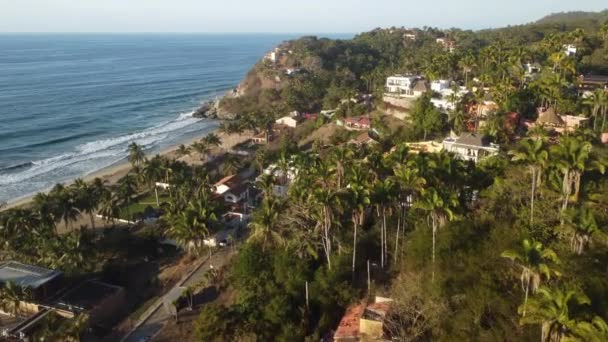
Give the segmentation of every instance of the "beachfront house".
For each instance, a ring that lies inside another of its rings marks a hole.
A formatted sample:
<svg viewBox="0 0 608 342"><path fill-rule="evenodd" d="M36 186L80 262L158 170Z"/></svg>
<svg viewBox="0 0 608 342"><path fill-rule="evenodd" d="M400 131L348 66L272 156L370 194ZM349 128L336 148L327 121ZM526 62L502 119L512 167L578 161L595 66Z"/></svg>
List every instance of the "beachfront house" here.
<svg viewBox="0 0 608 342"><path fill-rule="evenodd" d="M483 137L477 134L468 133L464 133L458 137L449 137L443 140L443 149L454 154L458 158L462 160L477 162L484 158L496 155L499 151L499 146L488 141L487 137Z"/></svg>
<svg viewBox="0 0 608 342"><path fill-rule="evenodd" d="M29 306L26 302L33 301L38 301L43 300L55 294L60 289L63 276L63 272L56 270L52 270L37 266L24 264L16 261L7 261L0 264L0 286L6 286L7 282L20 288L27 289L30 294L29 298L23 302L25 308Z"/></svg>

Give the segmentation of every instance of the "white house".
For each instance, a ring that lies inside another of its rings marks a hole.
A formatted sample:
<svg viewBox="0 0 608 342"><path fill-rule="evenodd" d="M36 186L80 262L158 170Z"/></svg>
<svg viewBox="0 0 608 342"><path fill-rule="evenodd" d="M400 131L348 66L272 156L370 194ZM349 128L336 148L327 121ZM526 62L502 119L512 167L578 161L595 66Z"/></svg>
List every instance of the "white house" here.
<svg viewBox="0 0 608 342"><path fill-rule="evenodd" d="M387 78L386 83L387 92L397 94L402 94L400 93L406 94L410 92L415 82L420 79L420 76L408 75L395 75Z"/></svg>
<svg viewBox="0 0 608 342"><path fill-rule="evenodd" d="M302 121L303 120L299 117L289 116L285 116L276 120L275 123L278 124L293 128L296 128Z"/></svg>
<svg viewBox="0 0 608 342"><path fill-rule="evenodd" d="M440 93L444 90L450 89L451 82L448 80L434 80L436 81L432 81L430 86L431 90L436 92Z"/></svg>
<svg viewBox="0 0 608 342"><path fill-rule="evenodd" d="M499 146L495 144L490 143L487 139L476 134L465 133L458 137L449 137L443 140L443 149L454 154L459 158L463 160L477 162L484 158L498 154L499 150Z"/></svg>

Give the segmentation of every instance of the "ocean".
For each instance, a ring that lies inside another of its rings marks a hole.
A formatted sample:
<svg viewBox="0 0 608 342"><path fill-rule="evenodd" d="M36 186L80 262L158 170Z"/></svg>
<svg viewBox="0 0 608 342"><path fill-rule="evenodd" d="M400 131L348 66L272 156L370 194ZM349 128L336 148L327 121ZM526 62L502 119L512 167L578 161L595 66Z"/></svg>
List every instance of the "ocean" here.
<svg viewBox="0 0 608 342"><path fill-rule="evenodd" d="M0 34L0 202L10 202L48 189L58 182L66 182L125 161L127 145L133 142L143 145L147 154L153 154L216 128L219 123L210 120L192 118L192 112L207 100L217 97L236 86L250 68L269 50L284 40L294 38L301 35L255 34L227 34L223 35L201 34Z"/></svg>

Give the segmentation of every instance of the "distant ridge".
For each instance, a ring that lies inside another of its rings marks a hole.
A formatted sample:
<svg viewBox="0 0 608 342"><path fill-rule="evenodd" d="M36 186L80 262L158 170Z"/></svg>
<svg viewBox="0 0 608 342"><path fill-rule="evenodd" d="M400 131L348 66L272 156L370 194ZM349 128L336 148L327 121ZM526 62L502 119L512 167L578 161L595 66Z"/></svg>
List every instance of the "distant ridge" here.
<svg viewBox="0 0 608 342"><path fill-rule="evenodd" d="M602 22L608 19L608 9L598 12L573 11L569 12L563 12L553 13L546 16L540 19L535 22L537 24L555 24L576 25L577 23L593 21L598 22Z"/></svg>

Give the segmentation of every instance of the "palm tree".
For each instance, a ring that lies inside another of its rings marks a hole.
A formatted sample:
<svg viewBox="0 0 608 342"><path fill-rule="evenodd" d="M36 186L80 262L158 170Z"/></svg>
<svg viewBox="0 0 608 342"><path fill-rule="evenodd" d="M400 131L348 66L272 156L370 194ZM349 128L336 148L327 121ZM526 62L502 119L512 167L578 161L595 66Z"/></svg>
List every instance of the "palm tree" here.
<svg viewBox="0 0 608 342"><path fill-rule="evenodd" d="M548 248L544 248L541 242L533 240L524 239L520 249L516 250L506 250L500 255L514 262L522 269L520 278L522 289L524 292L524 303L522 307L522 315L526 317L526 305L528 300L529 292L535 293L540 285L542 275L547 279L550 279L552 274L559 276L560 273L552 269L552 264L558 264L559 260L555 252Z"/></svg>
<svg viewBox="0 0 608 342"><path fill-rule="evenodd" d="M418 175L418 169L409 164L405 165L397 165L393 170L394 175L393 178L399 189L400 194L399 199L399 206L400 210L395 241L395 263L397 262L399 243L400 229L402 225L405 231L405 209L411 205L413 201L413 197L418 195L422 190L427 181Z"/></svg>
<svg viewBox="0 0 608 342"><path fill-rule="evenodd" d="M336 186L338 189L342 188L342 182L344 178L346 166L350 163L351 158L354 156L354 152L346 146L340 146L333 149L331 157L335 164L336 182Z"/></svg>
<svg viewBox="0 0 608 342"><path fill-rule="evenodd" d="M276 178L271 174L267 174L265 173L260 176L256 182L256 187L263 191L262 192L265 198L269 198L273 196L274 196L274 187L276 184Z"/></svg>
<svg viewBox="0 0 608 342"><path fill-rule="evenodd" d="M81 179L76 179L71 187L76 200L76 206L80 212L88 214L90 219L92 229L95 229L95 222L94 215L96 211L99 204L99 200L95 192L95 188L87 183Z"/></svg>
<svg viewBox="0 0 608 342"><path fill-rule="evenodd" d="M384 268L385 264L385 260L387 257L387 227L386 222L387 212L393 207L396 191L395 183L389 178L383 180L379 180L373 185L372 196L374 205L375 204L378 217L382 217L382 221L380 230L381 234L380 238L381 256L381 267Z"/></svg>
<svg viewBox="0 0 608 342"><path fill-rule="evenodd" d="M128 221L132 219L130 210L130 206L133 200L133 196L136 192L137 186L136 177L130 173L121 178L118 184L117 195L118 199L120 199L122 207L127 209L127 213Z"/></svg>
<svg viewBox="0 0 608 342"><path fill-rule="evenodd" d="M6 282L0 289L0 310L9 314L13 316L19 316L21 313L21 303L28 295L27 291L11 282Z"/></svg>
<svg viewBox="0 0 608 342"><path fill-rule="evenodd" d="M166 169L162 159L158 155L153 158L145 162L143 169L141 174L146 183L150 188L151 191L154 190L156 201L157 206L160 206L156 183L162 179Z"/></svg>
<svg viewBox="0 0 608 342"><path fill-rule="evenodd" d="M120 201L116 196L109 191L107 191L100 197L100 207L99 212L103 218L107 222L113 222L119 217L121 212Z"/></svg>
<svg viewBox="0 0 608 342"><path fill-rule="evenodd" d="M196 142L191 145L191 148L199 155L199 159L203 161L203 157L207 155L210 151L210 149L208 145L206 143L202 142Z"/></svg>
<svg viewBox="0 0 608 342"><path fill-rule="evenodd" d="M595 317L591 323L585 321L571 316L575 311L573 307L592 304L590 300L582 291L557 288L553 289L544 287L540 287L538 291L537 295L530 300L529 307L529 315L525 316L526 307L523 305L517 310L524 315L520 320L520 324L540 324L541 328L541 342L548 342L573 341L606 341L603 339L596 339L603 335L605 338L606 324L600 317Z"/></svg>
<svg viewBox="0 0 608 342"><path fill-rule="evenodd" d="M349 178L348 191L350 203L352 209L351 220L353 224L353 245L352 268L352 273L354 278L356 267L357 232L358 227L362 225L365 219L365 213L371 202L370 199L370 191L362 169L358 167L351 170L351 175Z"/></svg>
<svg viewBox="0 0 608 342"><path fill-rule="evenodd" d="M191 153L191 148L184 145L185 144L180 144L176 150L175 152L178 158L184 157L185 156L189 156Z"/></svg>
<svg viewBox="0 0 608 342"><path fill-rule="evenodd" d="M604 174L606 165L591 153L592 147L591 143L572 137L566 137L561 139L558 145L553 146L551 159L555 161L556 166L561 170L563 175L562 190L562 208L561 213L564 214L571 199L577 203L579 195L582 175L587 171L595 169Z"/></svg>
<svg viewBox="0 0 608 342"><path fill-rule="evenodd" d="M572 251L577 254L582 254L584 250L591 242L593 236L601 232L598 225L593 212L589 207L582 207L567 215L567 221L573 232L570 243Z"/></svg>
<svg viewBox="0 0 608 342"><path fill-rule="evenodd" d="M167 231L167 236L173 239L187 249L189 253L193 250L199 251L202 246L203 241L209 234L218 218L213 209L214 209L210 201L204 197L191 201L184 210L178 212L174 215L170 215L169 219L171 226Z"/></svg>
<svg viewBox="0 0 608 342"><path fill-rule="evenodd" d="M600 120L599 119L600 110L606 105L606 100L607 96L605 91L602 89L597 89L588 97L583 100L584 104L590 107L591 111L591 115L593 118L593 130L597 132L597 125Z"/></svg>
<svg viewBox="0 0 608 342"><path fill-rule="evenodd" d="M448 221L452 221L455 216L453 210L458 204L456 196L452 193L440 193L434 188L430 188L424 192L419 201L414 203L415 207L427 212L431 222L432 234L432 282L435 278L435 262L436 236L438 229L444 225Z"/></svg>
<svg viewBox="0 0 608 342"><path fill-rule="evenodd" d="M333 237L331 233L331 228L333 224L334 212L340 205L339 197L337 192L330 188L323 187L321 188L317 188L312 191L309 196L309 201L316 210L321 220L319 223L322 229L322 243L328 264L328 268L331 269L331 262L330 258L332 250L332 241Z"/></svg>
<svg viewBox="0 0 608 342"><path fill-rule="evenodd" d="M58 211L58 215L64 223L66 228L71 228L71 223L76 220L80 213L77 207L73 192L69 189L65 187L61 184L56 184L50 192L50 194L55 202Z"/></svg>
<svg viewBox="0 0 608 342"><path fill-rule="evenodd" d="M56 216L57 212L56 204L53 197L46 193L40 192L35 195L33 199L33 207L40 217L41 223L51 228L55 229L55 223L57 220Z"/></svg>
<svg viewBox="0 0 608 342"><path fill-rule="evenodd" d="M267 248L269 243L275 243L273 244L283 245L285 241L279 230L278 222L281 209L281 203L279 200L272 198L265 198L260 208L254 212L252 220L249 226L252 232L249 240L261 243L263 250Z"/></svg>
<svg viewBox="0 0 608 342"><path fill-rule="evenodd" d="M145 158L145 154L143 151L142 147L135 142L132 142L128 147L128 159L132 166L136 166L140 165L144 162Z"/></svg>
<svg viewBox="0 0 608 342"><path fill-rule="evenodd" d="M548 150L547 150L543 140L536 140L528 138L521 141L518 150L513 150L509 152L512 156L512 161L521 161L527 164L532 176L531 182L530 205L530 224L532 227L534 220L534 204L537 185L548 159Z"/></svg>
<svg viewBox="0 0 608 342"><path fill-rule="evenodd" d="M466 130L466 113L462 110L459 109L455 109L450 112L449 119L449 121L452 126L452 130L458 135L459 135L464 131Z"/></svg>
<svg viewBox="0 0 608 342"><path fill-rule="evenodd" d="M242 161L240 157L235 154L230 153L226 154L222 164L222 171L224 175L227 175L236 174L239 170L241 166Z"/></svg>
<svg viewBox="0 0 608 342"><path fill-rule="evenodd" d="M216 147L221 145L222 143L221 139L220 138L217 134L213 133L209 133L209 134L202 138L201 141L202 142L208 146L211 147Z"/></svg>

